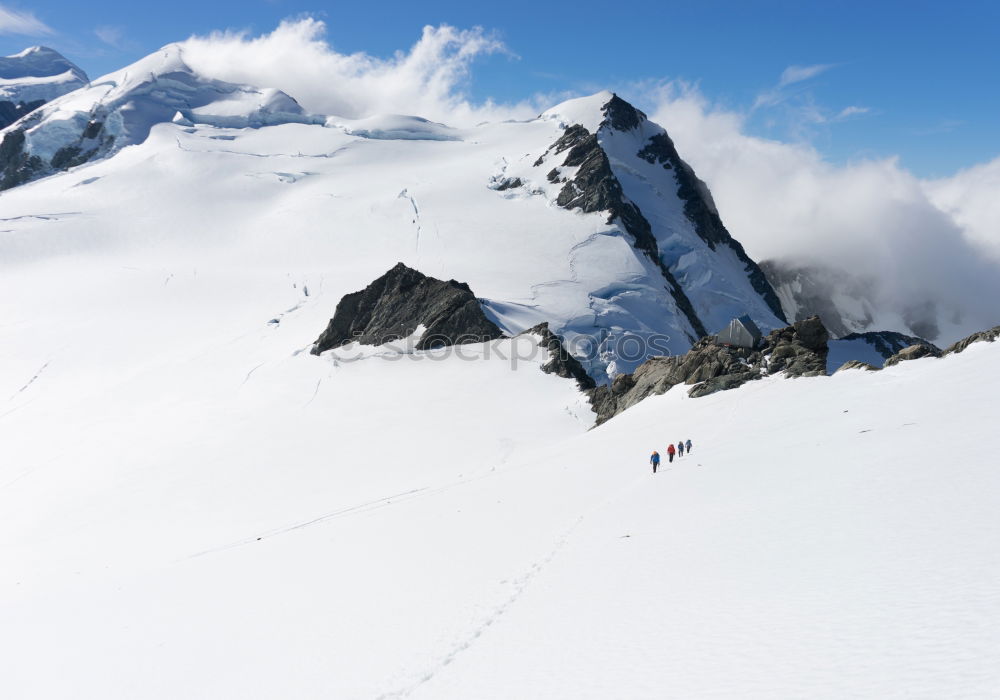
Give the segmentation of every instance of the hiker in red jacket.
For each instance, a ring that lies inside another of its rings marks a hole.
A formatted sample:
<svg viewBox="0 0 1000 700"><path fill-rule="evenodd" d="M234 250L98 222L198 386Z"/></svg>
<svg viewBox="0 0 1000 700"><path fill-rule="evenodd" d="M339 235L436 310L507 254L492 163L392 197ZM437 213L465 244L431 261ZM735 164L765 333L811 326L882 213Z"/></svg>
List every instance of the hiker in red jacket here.
<svg viewBox="0 0 1000 700"><path fill-rule="evenodd" d="M669 444L667 450L669 462L673 463L672 462L676 452L676 450L673 444Z"/></svg>

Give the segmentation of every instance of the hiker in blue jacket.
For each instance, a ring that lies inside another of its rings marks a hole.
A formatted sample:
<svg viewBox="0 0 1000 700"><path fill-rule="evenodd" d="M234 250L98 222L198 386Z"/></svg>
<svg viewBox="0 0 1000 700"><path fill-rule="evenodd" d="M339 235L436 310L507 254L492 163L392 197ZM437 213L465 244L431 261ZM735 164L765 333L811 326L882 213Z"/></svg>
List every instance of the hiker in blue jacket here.
<svg viewBox="0 0 1000 700"><path fill-rule="evenodd" d="M692 447L692 443L690 439L689 438L686 442L686 449L689 455L691 452Z"/></svg>
<svg viewBox="0 0 1000 700"><path fill-rule="evenodd" d="M684 454L685 446L683 441L679 441L677 444L678 454L679 457L682 457Z"/></svg>
<svg viewBox="0 0 1000 700"><path fill-rule="evenodd" d="M650 462L652 466L653 473L655 474L658 466L660 462L660 456L657 451L653 451L653 452L650 458Z"/></svg>

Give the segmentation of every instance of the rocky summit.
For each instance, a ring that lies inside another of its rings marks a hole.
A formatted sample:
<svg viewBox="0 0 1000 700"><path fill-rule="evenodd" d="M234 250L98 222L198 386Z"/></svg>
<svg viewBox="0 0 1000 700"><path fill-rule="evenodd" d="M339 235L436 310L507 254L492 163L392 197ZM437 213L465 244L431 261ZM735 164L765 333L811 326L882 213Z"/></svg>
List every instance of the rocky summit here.
<svg viewBox="0 0 1000 700"><path fill-rule="evenodd" d="M686 355L650 358L633 373L616 376L610 385L597 387L589 393L599 425L649 396L661 394L679 384L694 385L689 391L689 396L698 397L738 387L747 382L780 372L790 377L817 376L825 375L829 335L819 318L815 316L771 332L757 349L739 348L721 344L712 336L701 338Z"/></svg>
<svg viewBox="0 0 1000 700"><path fill-rule="evenodd" d="M502 331L486 317L468 285L454 280L442 281L427 276L403 264L399 263L363 290L345 295L338 304L326 330L318 338L312 350L314 355L355 341L367 345L380 345L411 336L422 326L426 329L416 343L415 350L473 342L481 342L502 337Z"/></svg>

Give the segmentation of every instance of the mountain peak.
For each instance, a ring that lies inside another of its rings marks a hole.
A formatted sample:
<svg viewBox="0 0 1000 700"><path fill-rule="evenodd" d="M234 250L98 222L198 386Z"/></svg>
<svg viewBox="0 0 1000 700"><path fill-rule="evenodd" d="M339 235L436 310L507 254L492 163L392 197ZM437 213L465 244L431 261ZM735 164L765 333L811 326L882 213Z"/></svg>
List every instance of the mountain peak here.
<svg viewBox="0 0 1000 700"><path fill-rule="evenodd" d="M639 127L647 118L645 114L617 95L613 93L607 103L603 105L602 110L605 117L605 123L615 130L620 131L629 131Z"/></svg>
<svg viewBox="0 0 1000 700"><path fill-rule="evenodd" d="M16 54L0 58L0 80L5 81L27 79L53 78L69 73L71 77L82 83L87 82L87 77L85 72L54 49L39 45L27 48Z"/></svg>
<svg viewBox="0 0 1000 700"><path fill-rule="evenodd" d="M617 131L629 131L636 128L646 119L646 115L613 92L604 90L589 96L571 99L557 105L542 113L539 118L557 120L565 126L580 125L592 133L606 125Z"/></svg>
<svg viewBox="0 0 1000 700"><path fill-rule="evenodd" d="M86 73L55 50L44 46L32 46L16 54L0 58L0 129L5 128L47 102L75 90L89 82Z"/></svg>
<svg viewBox="0 0 1000 700"><path fill-rule="evenodd" d="M603 107L615 97L614 93L605 90L589 96L574 98L563 102L547 110L540 115L541 119L557 121L566 127L578 124L582 126L592 133L596 132L604 119Z"/></svg>

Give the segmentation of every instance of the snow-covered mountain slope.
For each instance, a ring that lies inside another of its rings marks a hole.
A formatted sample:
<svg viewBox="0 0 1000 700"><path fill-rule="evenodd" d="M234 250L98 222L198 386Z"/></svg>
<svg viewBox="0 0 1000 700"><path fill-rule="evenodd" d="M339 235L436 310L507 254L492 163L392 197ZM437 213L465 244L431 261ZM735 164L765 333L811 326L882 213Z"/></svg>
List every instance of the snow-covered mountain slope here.
<svg viewBox="0 0 1000 700"><path fill-rule="evenodd" d="M63 258L60 284L39 263L15 280L28 311L5 310L0 423L5 456L0 465L0 653L7 660L0 695L21 698L393 698L988 697L1000 681L995 659L1000 611L997 438L990 412L1000 380L997 343L976 343L959 355L904 363L873 375L860 371L797 381L775 377L698 400L676 390L646 401L594 431L573 382L541 373L528 339L462 348L463 356L311 356L288 341L328 312L313 294L320 281L286 278L282 295L249 259L233 259L228 278L206 267L135 268L123 257L74 276L75 259ZM652 476L646 459L668 439L692 439L695 451ZM261 322L265 300L281 319L277 326ZM23 374L10 368L29 355L39 364Z"/></svg>
<svg viewBox="0 0 1000 700"><path fill-rule="evenodd" d="M294 100L280 91L232 84L197 75L185 64L180 45L169 46L117 72L104 76L82 88L52 101L6 131L0 166L6 176L0 186L9 187L46 174L110 155L126 146L143 142L154 125L173 120L185 125L197 123L236 128L295 122L309 123L322 122L321 118L308 116Z"/></svg>
<svg viewBox="0 0 1000 700"><path fill-rule="evenodd" d="M642 362L647 352L679 352L719 316L747 312L766 330L778 321L767 290L713 217L711 200L671 151L663 132L607 95L566 103L537 119L459 129L399 115L352 121L303 115L282 93L221 83L188 70L181 55L167 51L57 100L5 132L0 157L27 181L0 194L0 653L0 698L697 697L983 696L996 686L997 614L997 440L990 416L998 382L997 343L980 342L944 359L908 361L881 371L792 380L774 376L698 400L676 390L644 401L599 428L576 383L539 370L548 359L530 335L415 354L344 345L316 357L308 353L344 295L363 288L400 262L438 279L468 282L489 318L510 335L547 320L599 379ZM645 460L668 439L693 439L695 453L653 478Z"/></svg>
<svg viewBox="0 0 1000 700"><path fill-rule="evenodd" d="M47 47L34 46L12 56L0 57L0 129L4 128L45 103L85 85L89 79L83 71L56 51Z"/></svg>
<svg viewBox="0 0 1000 700"><path fill-rule="evenodd" d="M42 101L47 102L83 86L89 81L84 71L53 49L41 46L34 46L12 56L0 57L0 101L8 101L13 103Z"/></svg>
<svg viewBox="0 0 1000 700"><path fill-rule="evenodd" d="M724 227L707 186L697 178L690 166L681 159L666 131L616 95L606 92L553 108L542 115L566 126L588 121L587 115L596 111L605 117L593 132L614 177L620 183L624 195L648 222L648 228L638 221L636 227L654 240L662 260L692 303L698 322L693 324L714 332L722 328L742 309L750 308L752 317L761 320L767 330L773 329L782 315L779 301L761 271ZM574 202L587 195L587 183L580 183L578 171L570 188L566 188L566 198ZM586 143L575 146L585 152Z"/></svg>
<svg viewBox="0 0 1000 700"><path fill-rule="evenodd" d="M683 353L706 331L716 330L735 314L749 313L764 330L780 325L775 294L709 208L708 194L675 153L653 147L670 143L664 131L610 93L568 102L529 122L486 124L464 131L412 117L388 116L354 121L305 115L291 99L279 92L221 84L188 70L179 47L173 47L51 103L5 133L0 159L8 186L63 168L71 171L7 191L0 202L8 233L1 243L2 265L23 257L36 261L65 252L136 257L135 267L149 267L151 241L158 246L153 264L205 269L249 256L277 279L326 279L321 302L331 311L343 294L361 288L400 261L436 278L466 280L482 298L490 318L511 335L547 321L598 380L633 369L650 354ZM567 143L568 124L579 120L592 125L594 134L575 126L581 144ZM322 325L293 341L298 348L315 338ZM37 227L44 227L53 245L38 244ZM565 163L582 152L588 163L575 167ZM614 126L623 113L632 121Z"/></svg>

